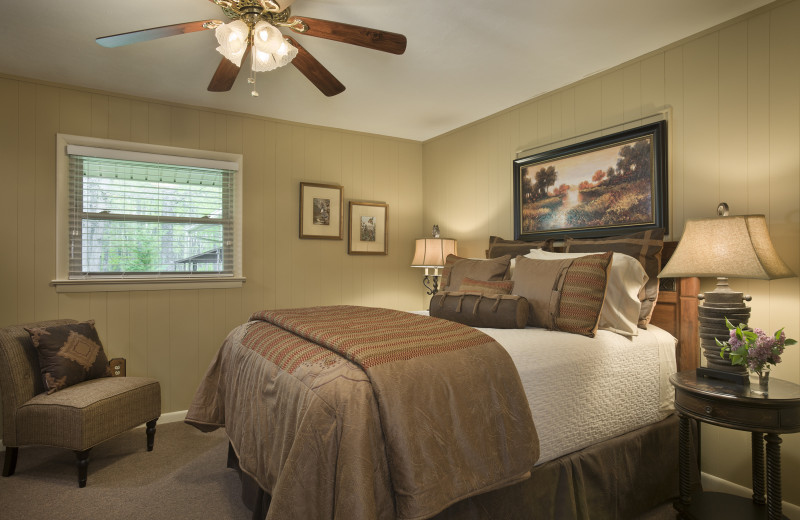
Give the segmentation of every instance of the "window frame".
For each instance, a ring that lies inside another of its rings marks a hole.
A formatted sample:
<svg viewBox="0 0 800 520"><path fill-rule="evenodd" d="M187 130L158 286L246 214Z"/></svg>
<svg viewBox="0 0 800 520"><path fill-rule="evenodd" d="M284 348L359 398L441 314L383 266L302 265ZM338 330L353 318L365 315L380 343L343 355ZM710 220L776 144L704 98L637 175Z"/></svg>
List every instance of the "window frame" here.
<svg viewBox="0 0 800 520"><path fill-rule="evenodd" d="M60 292L116 291L221 288L232 288L241 287L245 280L242 270L242 171L243 159L241 154L236 154L88 137L57 133L56 140L57 159L56 186L56 272L51 284ZM207 274L194 273L190 276L182 275L173 276L162 274L133 274L104 276L95 274L90 277L77 279L69 277L69 252L70 248L69 225L70 199L68 146L82 146L107 149L113 153L132 152L175 157L177 163L196 160L223 161L238 164L233 181L233 274Z"/></svg>

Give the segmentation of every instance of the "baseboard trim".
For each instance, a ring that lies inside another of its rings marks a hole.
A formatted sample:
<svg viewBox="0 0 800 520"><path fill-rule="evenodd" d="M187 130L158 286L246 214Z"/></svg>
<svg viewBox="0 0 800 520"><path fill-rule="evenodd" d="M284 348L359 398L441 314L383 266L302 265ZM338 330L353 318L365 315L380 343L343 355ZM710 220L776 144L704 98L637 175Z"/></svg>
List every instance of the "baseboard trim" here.
<svg viewBox="0 0 800 520"><path fill-rule="evenodd" d="M752 489L742 486L709 474L701 472L701 482L704 491L723 492L747 498L752 498ZM800 507L783 500L782 504L783 514L788 517L800 519Z"/></svg>
<svg viewBox="0 0 800 520"><path fill-rule="evenodd" d="M178 411L165 413L161 414L158 420L157 425L161 425L169 423L182 422L185 418L189 410ZM140 425L139 427L144 427L144 425Z"/></svg>

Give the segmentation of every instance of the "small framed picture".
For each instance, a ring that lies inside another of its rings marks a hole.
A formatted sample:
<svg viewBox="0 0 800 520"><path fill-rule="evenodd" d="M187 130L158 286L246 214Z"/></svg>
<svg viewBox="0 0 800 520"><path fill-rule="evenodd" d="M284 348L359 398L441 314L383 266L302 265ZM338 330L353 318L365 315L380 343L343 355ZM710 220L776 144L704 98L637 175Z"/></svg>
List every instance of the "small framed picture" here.
<svg viewBox="0 0 800 520"><path fill-rule="evenodd" d="M300 182L300 238L332 239L339 240L343 239L343 190L342 186Z"/></svg>
<svg viewBox="0 0 800 520"><path fill-rule="evenodd" d="M388 255L388 203L351 202L349 204L349 230L348 253L355 255Z"/></svg>

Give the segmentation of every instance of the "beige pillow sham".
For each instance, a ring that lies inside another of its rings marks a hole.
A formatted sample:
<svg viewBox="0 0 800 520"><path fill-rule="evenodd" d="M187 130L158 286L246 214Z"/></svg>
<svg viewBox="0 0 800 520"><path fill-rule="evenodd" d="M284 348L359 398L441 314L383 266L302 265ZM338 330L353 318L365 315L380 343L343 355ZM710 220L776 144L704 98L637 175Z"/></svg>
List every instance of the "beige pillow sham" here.
<svg viewBox="0 0 800 520"><path fill-rule="evenodd" d="M536 260L522 256L516 257L516 266L512 280L514 284L514 293L524 297L528 300L530 307L528 325L594 337L598 327L599 319L604 304L608 273L612 260L612 252L603 254L556 260Z"/></svg>
<svg viewBox="0 0 800 520"><path fill-rule="evenodd" d="M511 257L507 255L497 258L485 260L481 259L462 258L455 255L448 255L443 271L442 278L440 283L442 290L449 291L456 291L460 290L461 281L467 278L483 281L500 281L508 278L508 274Z"/></svg>
<svg viewBox="0 0 800 520"><path fill-rule="evenodd" d="M609 272L604 304L601 313L598 328L602 330L608 330L626 336L638 336L638 321L641 308L640 294L649 278L642 266L636 259L628 255L614 252ZM578 258L592 253L557 253L534 250L525 256L532 259L551 260Z"/></svg>

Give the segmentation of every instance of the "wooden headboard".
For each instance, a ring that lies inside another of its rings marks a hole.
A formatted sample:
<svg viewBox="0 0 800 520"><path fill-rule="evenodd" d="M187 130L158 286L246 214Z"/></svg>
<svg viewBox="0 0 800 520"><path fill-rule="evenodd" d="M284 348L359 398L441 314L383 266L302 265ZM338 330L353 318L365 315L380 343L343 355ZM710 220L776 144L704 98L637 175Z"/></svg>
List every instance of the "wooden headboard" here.
<svg viewBox="0 0 800 520"><path fill-rule="evenodd" d="M699 366L700 359L699 346L698 307L699 278L676 278L674 279L664 279L660 280L659 296L651 320L653 324L671 333L678 341L676 356L678 371L693 369ZM665 242L662 254L662 267L668 261L675 249L677 242Z"/></svg>

